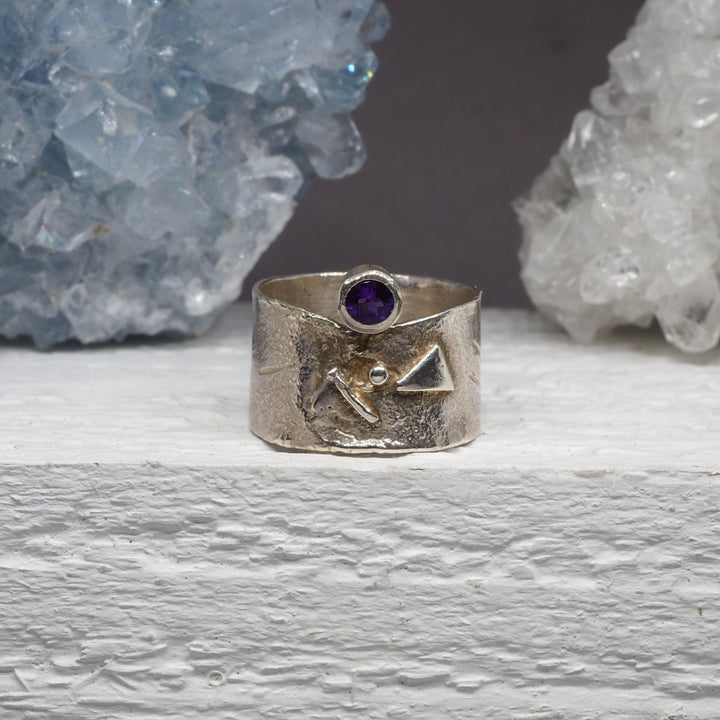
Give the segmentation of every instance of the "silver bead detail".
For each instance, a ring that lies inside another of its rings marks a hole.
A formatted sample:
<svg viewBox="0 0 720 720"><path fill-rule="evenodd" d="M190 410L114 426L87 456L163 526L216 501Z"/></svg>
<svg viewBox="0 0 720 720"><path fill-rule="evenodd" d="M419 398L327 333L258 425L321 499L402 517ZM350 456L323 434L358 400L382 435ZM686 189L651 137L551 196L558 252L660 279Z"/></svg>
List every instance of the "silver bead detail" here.
<svg viewBox="0 0 720 720"><path fill-rule="evenodd" d="M376 386L382 386L388 381L389 375L387 368L384 364L379 363L372 367L369 373L369 377L372 384Z"/></svg>

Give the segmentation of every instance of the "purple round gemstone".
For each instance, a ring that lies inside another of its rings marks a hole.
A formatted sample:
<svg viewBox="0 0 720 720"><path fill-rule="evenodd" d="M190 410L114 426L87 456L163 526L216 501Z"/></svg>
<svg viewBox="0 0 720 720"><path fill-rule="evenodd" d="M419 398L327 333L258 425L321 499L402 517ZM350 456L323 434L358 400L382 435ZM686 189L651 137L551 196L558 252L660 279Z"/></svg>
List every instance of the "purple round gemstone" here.
<svg viewBox="0 0 720 720"><path fill-rule="evenodd" d="M353 286L347 294L345 301L345 307L350 317L355 321L363 325L377 325L387 320L392 313L395 306L395 299L390 288L382 282L374 280L364 280Z"/></svg>

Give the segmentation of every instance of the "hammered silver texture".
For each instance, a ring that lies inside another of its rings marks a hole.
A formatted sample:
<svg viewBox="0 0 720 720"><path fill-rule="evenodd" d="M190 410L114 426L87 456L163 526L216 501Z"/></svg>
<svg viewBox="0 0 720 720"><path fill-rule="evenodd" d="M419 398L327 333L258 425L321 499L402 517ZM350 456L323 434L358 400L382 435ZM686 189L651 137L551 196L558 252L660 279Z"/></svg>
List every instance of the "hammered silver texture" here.
<svg viewBox="0 0 720 720"><path fill-rule="evenodd" d="M480 293L466 286L428 278L394 275L403 296L403 310L397 324L377 335L361 334L343 325L336 308L343 273L325 273L272 279L259 282L253 290L255 325L253 334L250 427L257 436L274 445L300 450L345 453L405 453L413 451L436 451L470 442L480 433ZM451 378L450 389L400 392L397 383L426 358L437 345ZM371 371L380 364L387 368L387 380L378 385L371 378ZM353 401L366 409L359 411Z"/></svg>

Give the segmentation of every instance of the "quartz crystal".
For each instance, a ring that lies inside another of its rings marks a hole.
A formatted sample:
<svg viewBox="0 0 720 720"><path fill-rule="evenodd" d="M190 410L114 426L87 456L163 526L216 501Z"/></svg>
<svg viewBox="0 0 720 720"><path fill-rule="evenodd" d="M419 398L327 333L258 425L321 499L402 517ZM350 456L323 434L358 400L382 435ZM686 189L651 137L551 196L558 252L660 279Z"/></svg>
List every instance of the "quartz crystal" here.
<svg viewBox="0 0 720 720"><path fill-rule="evenodd" d="M372 0L3 0L0 15L0 336L30 336L42 348L73 338L88 343L168 331L196 334L206 330L220 311L238 296L245 275L289 219L305 187L313 177L338 178L359 169L364 159L364 145L349 113L360 104L378 63L369 45L382 38L390 23L386 8Z"/></svg>
<svg viewBox="0 0 720 720"><path fill-rule="evenodd" d="M529 195L516 204L525 235L521 255L524 283L534 303L582 342L623 323L647 326L656 318L668 341L686 352L702 352L716 346L720 338L720 24L720 3L715 0L648 0L626 40L610 54L610 80L592 93L592 108L577 115L570 135L548 169L536 182Z"/></svg>

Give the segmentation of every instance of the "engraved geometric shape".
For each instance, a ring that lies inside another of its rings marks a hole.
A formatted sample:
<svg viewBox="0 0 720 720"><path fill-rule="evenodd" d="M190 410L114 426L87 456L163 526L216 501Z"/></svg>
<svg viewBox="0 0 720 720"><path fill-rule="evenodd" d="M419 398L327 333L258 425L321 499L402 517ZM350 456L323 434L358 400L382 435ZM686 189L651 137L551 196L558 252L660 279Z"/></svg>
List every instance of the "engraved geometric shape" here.
<svg viewBox="0 0 720 720"><path fill-rule="evenodd" d="M409 372L398 381L397 388L399 393L433 392L437 391L446 392L453 391L455 386L446 358L440 346L436 344Z"/></svg>
<svg viewBox="0 0 720 720"><path fill-rule="evenodd" d="M380 421L380 417L368 403L352 391L349 384L342 376L337 368L333 368L328 372L327 377L335 386L342 396L355 411L369 423L373 425Z"/></svg>

